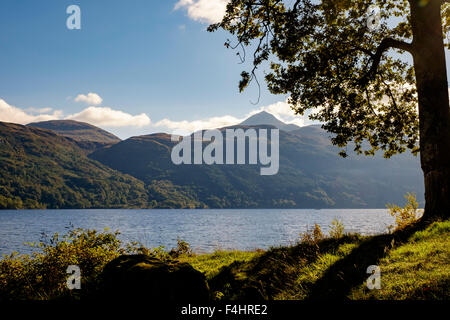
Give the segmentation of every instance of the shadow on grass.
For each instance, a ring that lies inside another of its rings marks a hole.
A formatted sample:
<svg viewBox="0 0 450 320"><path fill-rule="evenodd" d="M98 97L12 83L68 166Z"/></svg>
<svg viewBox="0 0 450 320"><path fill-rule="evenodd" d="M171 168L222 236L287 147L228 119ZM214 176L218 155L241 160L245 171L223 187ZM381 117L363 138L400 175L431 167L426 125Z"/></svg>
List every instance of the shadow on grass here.
<svg viewBox="0 0 450 320"><path fill-rule="evenodd" d="M378 265L380 260L394 247L407 241L415 232L425 229L429 224L425 223L420 223L390 234L386 234L369 237L362 237L355 235L348 235L338 239L324 239L317 244L311 243L301 243L291 247L273 248L260 256L248 262L238 261L222 268L216 276L212 277L209 281L210 288L223 294L222 298L232 300L271 300L278 297L287 298L293 297L298 289L298 278L304 271L306 267L316 262L319 257L325 254L334 252L343 244L357 244L356 248L328 268L319 279L312 283L305 283L306 299L315 300L347 300L351 290L365 282L369 276L366 272L369 265Z"/></svg>
<svg viewBox="0 0 450 320"><path fill-rule="evenodd" d="M341 245L345 243L352 243L360 239L356 236L346 236L340 239L326 239L321 241L320 246L312 243L301 243L295 246L287 247L273 248L256 258L248 262L237 261L229 265L222 268L218 274L208 281L212 291L219 291L224 295L223 298L233 300L237 299L250 300L269 300L273 299L281 292L286 292L293 288L298 277L301 269L315 261L322 254L336 250Z"/></svg>
<svg viewBox="0 0 450 320"><path fill-rule="evenodd" d="M370 275L366 273L367 269L370 265L378 265L379 261L395 246L406 241L416 232L425 229L428 224L423 223L419 223L402 230L397 231L391 234L384 234L371 237L362 241L359 246L352 250L350 254L339 260L326 270L323 276L314 283L310 289L308 299L314 300L318 300L322 299L327 300L347 300L351 290L365 282Z"/></svg>

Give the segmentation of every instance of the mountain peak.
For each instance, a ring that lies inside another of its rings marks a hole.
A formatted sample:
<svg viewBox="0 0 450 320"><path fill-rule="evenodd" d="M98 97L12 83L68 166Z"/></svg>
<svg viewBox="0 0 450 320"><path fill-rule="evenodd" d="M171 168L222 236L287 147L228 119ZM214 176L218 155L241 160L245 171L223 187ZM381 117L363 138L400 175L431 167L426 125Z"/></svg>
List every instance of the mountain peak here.
<svg viewBox="0 0 450 320"><path fill-rule="evenodd" d="M257 114L258 115L270 117L275 117L274 115L266 111L262 111Z"/></svg>
<svg viewBox="0 0 450 320"><path fill-rule="evenodd" d="M261 112L256 114L250 117L241 123L239 124L245 126L266 125L270 125L284 131L291 131L299 129L300 127L296 125L292 124L287 124L283 122L278 119L272 114L268 112L264 111Z"/></svg>

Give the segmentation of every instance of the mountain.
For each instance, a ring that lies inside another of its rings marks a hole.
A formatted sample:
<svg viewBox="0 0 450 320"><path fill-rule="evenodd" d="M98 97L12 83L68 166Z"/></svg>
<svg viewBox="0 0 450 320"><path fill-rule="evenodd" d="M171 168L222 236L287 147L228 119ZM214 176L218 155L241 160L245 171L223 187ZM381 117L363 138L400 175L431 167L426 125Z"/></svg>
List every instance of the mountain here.
<svg viewBox="0 0 450 320"><path fill-rule="evenodd" d="M260 165L174 165L171 160L171 151L174 145L169 135L159 134L131 138L106 148L95 151L89 157L121 172L134 176L150 186L156 187L162 181L169 183L190 198L209 207L218 208L385 208L386 203L403 201L403 196L408 192L417 192L419 200L423 201L423 180L418 159L408 154L400 155L388 160L379 155L372 158L353 155L345 159L339 157L337 148L331 145L328 133L318 126L309 126L288 132L280 130L280 168L277 175L269 176L260 176ZM247 125L236 127L247 128L253 127ZM252 126L256 129L267 126Z"/></svg>
<svg viewBox="0 0 450 320"><path fill-rule="evenodd" d="M298 130L300 127L296 125L292 124L287 124L279 120L274 116L271 114L267 112L263 111L250 117L241 123L240 122L240 126L251 126L266 125L270 125L275 127L281 130L287 131L291 131Z"/></svg>
<svg viewBox="0 0 450 320"><path fill-rule="evenodd" d="M55 122L52 127L55 131L0 122L0 208L109 208L132 207L162 208L385 208L386 203L400 203L407 192L417 192L419 202L423 202L423 179L418 158L406 153L386 160L380 155L365 157L352 154L346 159L338 157L338 149L330 143L330 135L319 126L298 127L291 131L280 130L280 166L278 174L270 176L260 176L260 165L174 165L171 159L171 152L175 144L169 135L161 133L136 137L110 144L106 143L88 152L79 143L95 143L73 135L78 130L90 130L98 133L97 128L89 126L81 129L79 123L74 124L71 138L57 134L55 128L63 126L62 133L71 131L68 122ZM283 126L263 113L264 118L271 124L250 125L255 119L233 128L269 129Z"/></svg>
<svg viewBox="0 0 450 320"><path fill-rule="evenodd" d="M87 123L70 120L53 120L51 121L47 121L41 122L31 123L26 126L29 126L44 129L51 130L55 132L59 135L71 138L77 141L88 141L106 143L116 143L122 141L113 134L95 126L91 125Z"/></svg>
<svg viewBox="0 0 450 320"><path fill-rule="evenodd" d="M0 208L69 208L132 207L146 207L148 202L148 195L143 183L132 177L118 172L86 157L83 151L71 140L58 135L51 131L14 124L0 122Z"/></svg>
<svg viewBox="0 0 450 320"><path fill-rule="evenodd" d="M87 123L70 120L53 120L51 121L38 122L29 124L26 126L50 130L51 130L59 135L69 138L75 141L78 146L88 153L105 146L122 141L120 139L111 133Z"/></svg>

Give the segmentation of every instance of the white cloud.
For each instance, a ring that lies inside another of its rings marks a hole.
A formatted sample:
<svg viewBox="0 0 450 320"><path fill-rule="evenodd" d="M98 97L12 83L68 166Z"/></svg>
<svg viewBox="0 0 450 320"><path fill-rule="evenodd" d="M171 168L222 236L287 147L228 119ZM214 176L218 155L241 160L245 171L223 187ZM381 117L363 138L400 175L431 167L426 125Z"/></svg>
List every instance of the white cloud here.
<svg viewBox="0 0 450 320"><path fill-rule="evenodd" d="M74 101L77 102L84 102L90 105L99 105L101 104L103 100L98 94L94 93L88 93L87 95L81 94L80 94L76 97Z"/></svg>
<svg viewBox="0 0 450 320"><path fill-rule="evenodd" d="M182 8L186 8L189 18L194 19L192 20L208 23L216 23L221 21L225 13L228 0L179 0L176 4L174 9L177 10Z"/></svg>
<svg viewBox="0 0 450 320"><path fill-rule="evenodd" d="M290 124L295 124L299 126L304 126L305 124L304 118L294 114L294 113L287 102L283 102L281 101L268 106L253 110L243 117L240 118L229 115L217 117L206 118L201 120L187 121L173 121L168 119L164 119L155 123L154 127L160 127L168 129L172 133L183 135L204 129L212 129L230 126L238 124L242 122L249 117L261 112L265 111L270 113L283 122Z"/></svg>
<svg viewBox="0 0 450 320"><path fill-rule="evenodd" d="M42 111L41 114L34 115L26 112L20 108L10 105L4 100L0 98L0 121L7 122L22 124L27 124L33 122L45 121L54 120L60 119L62 115L62 111L58 110L53 111L53 113L48 113L53 109L49 108L37 109L32 109L32 112Z"/></svg>
<svg viewBox="0 0 450 320"><path fill-rule="evenodd" d="M144 113L137 115L132 115L122 111L118 110L114 110L108 107L96 107L92 106L87 108L76 114L70 115L65 118L66 119L75 120L89 123L96 126L115 127L123 127L130 126L143 127L148 125L151 123L151 119Z"/></svg>
<svg viewBox="0 0 450 320"><path fill-rule="evenodd" d="M43 113L50 113L53 109L49 107L43 108L36 108L30 107L32 108L27 108L25 111L32 113L42 114Z"/></svg>
<svg viewBox="0 0 450 320"><path fill-rule="evenodd" d="M98 126L111 127L136 127L141 128L151 124L151 119L144 113L138 115L134 115L107 107L96 107L92 106L84 109L80 112L72 115L64 116L62 110L54 110L51 114L52 108L41 108L43 109L30 108L25 110L8 104L5 100L0 99L0 121L22 124L27 124L33 122L67 119L85 122Z"/></svg>
<svg viewBox="0 0 450 320"><path fill-rule="evenodd" d="M214 129L233 125L237 124L241 122L245 119L239 119L230 115L226 115L226 116L206 118L206 119L190 121L173 121L168 119L164 119L160 121L155 124L156 127L162 127L167 128L172 131L190 133L198 130L205 129Z"/></svg>

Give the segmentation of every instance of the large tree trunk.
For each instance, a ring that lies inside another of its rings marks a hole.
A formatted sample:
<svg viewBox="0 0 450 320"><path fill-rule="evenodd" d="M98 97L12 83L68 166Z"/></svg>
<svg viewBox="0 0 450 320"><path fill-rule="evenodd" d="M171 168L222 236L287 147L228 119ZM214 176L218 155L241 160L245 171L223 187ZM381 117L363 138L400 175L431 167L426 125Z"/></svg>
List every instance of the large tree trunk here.
<svg viewBox="0 0 450 320"><path fill-rule="evenodd" d="M414 61L418 93L419 105L420 133L420 145L421 165L424 172L425 188L425 198L426 202L424 219L431 220L437 217L449 218L450 214L450 117L449 98L445 56L440 9L443 0L430 0L427 5L425 1L411 0L411 7L413 31Z"/></svg>

